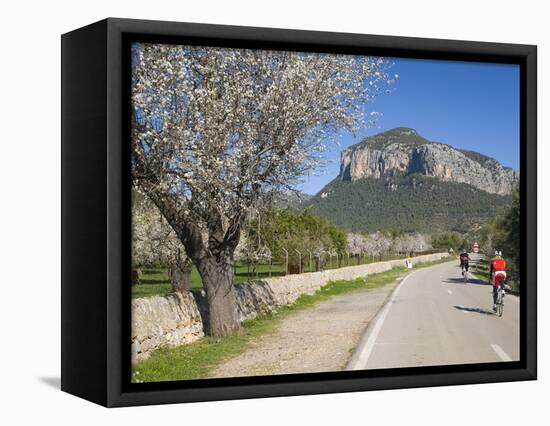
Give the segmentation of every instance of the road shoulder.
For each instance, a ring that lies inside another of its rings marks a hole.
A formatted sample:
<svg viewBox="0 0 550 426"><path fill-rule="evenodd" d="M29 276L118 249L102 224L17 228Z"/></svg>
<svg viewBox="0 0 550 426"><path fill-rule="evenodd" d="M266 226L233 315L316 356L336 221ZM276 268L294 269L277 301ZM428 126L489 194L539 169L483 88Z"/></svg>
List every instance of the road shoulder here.
<svg viewBox="0 0 550 426"><path fill-rule="evenodd" d="M388 299L398 283L398 280L381 287L356 291L331 298L309 309L297 312L283 319L273 333L259 338L252 342L246 351L220 364L212 373L210 377L229 377L338 371L344 369L361 336L368 325Z"/></svg>

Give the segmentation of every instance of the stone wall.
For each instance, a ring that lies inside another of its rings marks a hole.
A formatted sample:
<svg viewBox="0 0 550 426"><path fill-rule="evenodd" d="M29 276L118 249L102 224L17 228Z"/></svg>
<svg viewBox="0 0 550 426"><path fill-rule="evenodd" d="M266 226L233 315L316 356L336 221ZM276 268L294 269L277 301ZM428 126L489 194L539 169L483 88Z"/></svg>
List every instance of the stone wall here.
<svg viewBox="0 0 550 426"><path fill-rule="evenodd" d="M163 347L172 347L193 342L204 336L202 319L194 298L191 293L186 294L174 293L163 297L157 296L132 300L132 334L132 340L131 349L133 362L147 358L154 350Z"/></svg>
<svg viewBox="0 0 550 426"><path fill-rule="evenodd" d="M259 314L270 312L280 306L294 303L302 294L313 294L330 281L341 280L351 280L373 274L388 271L395 267L405 266L405 260L388 261L328 270L321 272L315 272L292 275L262 280L237 286L237 298L240 320L252 319ZM446 252L420 256L411 259L411 263L426 262L437 260L447 256Z"/></svg>
<svg viewBox="0 0 550 426"><path fill-rule="evenodd" d="M134 362L148 357L152 351L163 346L172 347L193 342L204 336L208 315L205 291L197 290L186 295L172 294L162 297L158 296L132 300L132 358ZM329 270L325 271L299 274L262 280L236 286L239 315L241 321L254 318L259 314L271 312L280 306L294 303L303 294L313 294L330 281L341 280L351 280L371 274L387 271L393 268L406 265L404 260L395 260ZM437 253L412 258L412 263L435 261L445 257L448 253Z"/></svg>

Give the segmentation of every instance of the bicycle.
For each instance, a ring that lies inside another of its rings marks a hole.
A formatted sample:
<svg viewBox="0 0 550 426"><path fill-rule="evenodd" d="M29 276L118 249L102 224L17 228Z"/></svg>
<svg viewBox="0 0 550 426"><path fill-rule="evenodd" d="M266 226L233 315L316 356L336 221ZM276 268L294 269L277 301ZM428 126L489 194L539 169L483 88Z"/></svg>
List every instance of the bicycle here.
<svg viewBox="0 0 550 426"><path fill-rule="evenodd" d="M503 313L504 301L505 292L504 290L504 286L503 284L499 284L497 289L496 306L496 312L495 312L498 317L501 317Z"/></svg>
<svg viewBox="0 0 550 426"><path fill-rule="evenodd" d="M462 271L463 279L464 283L467 283L468 281L468 269L464 266L462 267Z"/></svg>

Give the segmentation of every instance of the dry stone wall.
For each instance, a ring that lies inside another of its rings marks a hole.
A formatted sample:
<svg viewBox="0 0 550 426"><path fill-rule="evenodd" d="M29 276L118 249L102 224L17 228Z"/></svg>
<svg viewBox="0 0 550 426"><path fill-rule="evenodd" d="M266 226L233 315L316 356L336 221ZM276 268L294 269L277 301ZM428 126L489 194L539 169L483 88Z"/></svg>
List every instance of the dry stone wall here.
<svg viewBox="0 0 550 426"><path fill-rule="evenodd" d="M259 314L271 312L279 306L293 304L302 294L313 294L330 281L341 280L351 280L373 274L387 271L396 267L405 266L405 260L393 260L356 266L346 267L319 272L306 273L263 280L237 286L237 298L240 320L252 319ZM411 259L411 263L426 262L437 260L447 256L446 252L420 256Z"/></svg>
<svg viewBox="0 0 550 426"><path fill-rule="evenodd" d="M161 347L173 347L185 344L191 343L204 336L203 327L201 316L192 293L183 294L174 293L163 297L157 296L132 300L132 334L131 352L133 362L147 358L153 351Z"/></svg>
<svg viewBox="0 0 550 426"><path fill-rule="evenodd" d="M193 342L204 336L205 322L208 315L205 291L195 291L186 295L174 294L132 300L132 358L133 362L147 358L154 350L164 346L172 347ZM259 314L271 312L280 306L292 304L303 294L313 294L330 281L341 280L351 280L373 274L387 271L393 268L406 265L404 260L394 260L363 265L346 267L319 272L306 273L262 280L236 286L239 315L241 321L254 318ZM412 263L435 261L445 257L448 253L437 253L412 258Z"/></svg>

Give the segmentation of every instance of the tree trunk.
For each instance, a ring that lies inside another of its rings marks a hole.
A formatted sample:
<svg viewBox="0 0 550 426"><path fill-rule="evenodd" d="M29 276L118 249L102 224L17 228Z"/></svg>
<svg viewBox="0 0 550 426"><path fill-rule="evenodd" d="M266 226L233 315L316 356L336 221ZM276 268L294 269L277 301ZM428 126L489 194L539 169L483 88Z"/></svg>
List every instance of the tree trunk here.
<svg viewBox="0 0 550 426"><path fill-rule="evenodd" d="M326 259L323 257L316 257L318 258L314 258L314 266L315 266L314 270L317 272L324 271L325 269Z"/></svg>
<svg viewBox="0 0 550 426"><path fill-rule="evenodd" d="M207 239L203 239L205 230L199 226L195 218L187 217L177 203L173 194L158 189L158 181L152 181L142 180L140 186L162 213L165 218L175 231L184 247L187 255L196 267L201 277L204 288L207 294L209 322L207 333L215 337L220 337L234 333L241 329L237 313L237 307L236 292L233 285L233 254L239 242L241 222L244 216L237 215L225 228L223 224L223 217L215 206L210 208L211 215L205 219L207 224ZM193 200L189 203L193 205Z"/></svg>
<svg viewBox="0 0 550 426"><path fill-rule="evenodd" d="M132 286L136 285L140 283L140 271L141 270L132 268L132 270L131 275L132 273L131 282Z"/></svg>
<svg viewBox="0 0 550 426"><path fill-rule="evenodd" d="M185 261L176 263L170 266L169 273L171 283L172 287L175 292L185 293L191 291L191 274L193 265L190 259L187 258Z"/></svg>
<svg viewBox="0 0 550 426"><path fill-rule="evenodd" d="M233 261L232 256L211 256L200 259L197 263L197 268L200 274L204 288L207 294L209 317L209 327L208 334L214 337L221 337L233 334L240 330L241 326L238 319L236 296L233 279Z"/></svg>
<svg viewBox="0 0 550 426"><path fill-rule="evenodd" d="M289 274L299 274L304 272L305 262L303 258L301 264L298 262L289 261L288 270Z"/></svg>

